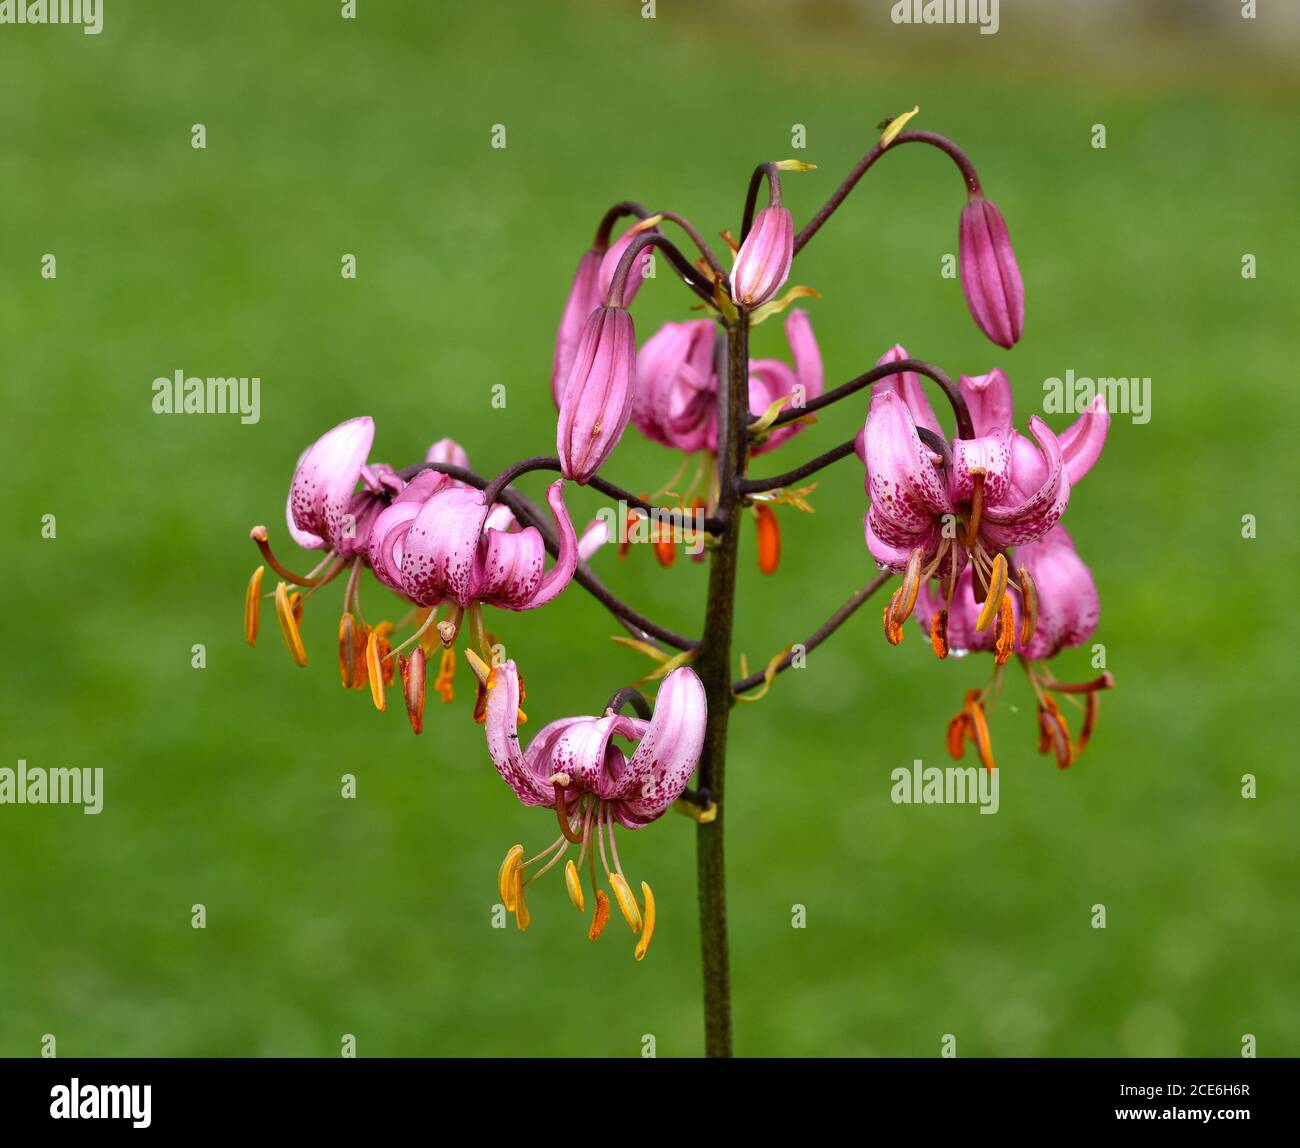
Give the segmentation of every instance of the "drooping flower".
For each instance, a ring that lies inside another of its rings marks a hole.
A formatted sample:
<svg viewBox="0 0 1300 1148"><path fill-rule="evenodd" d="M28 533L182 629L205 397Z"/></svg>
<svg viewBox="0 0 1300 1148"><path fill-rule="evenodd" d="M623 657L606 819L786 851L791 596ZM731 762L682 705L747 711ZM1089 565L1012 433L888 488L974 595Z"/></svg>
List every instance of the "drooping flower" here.
<svg viewBox="0 0 1300 1148"><path fill-rule="evenodd" d="M651 440L687 453L717 449L717 382L713 341L717 327L707 319L666 324L645 343L637 357L636 391L631 416L633 424ZM824 378L820 355L808 315L801 309L792 309L785 324L794 366L777 359L755 359L750 361L749 404L751 415L762 416L777 399L788 398L793 409L824 392ZM804 425L793 421L771 431L764 440L753 445L753 455L771 451L804 429Z"/></svg>
<svg viewBox="0 0 1300 1148"><path fill-rule="evenodd" d="M789 209L775 203L760 210L736 255L730 278L732 298L737 305L752 309L772 299L784 284L790 273L793 257L794 221Z"/></svg>
<svg viewBox="0 0 1300 1148"><path fill-rule="evenodd" d="M482 491L457 482L430 483L433 491L423 498L403 499L400 495L378 519L372 532L370 558L376 577L420 607L430 608L449 601L462 611L480 603L514 611L530 610L553 600L571 581L578 558L577 538L563 498L563 479L551 484L546 496L560 537L559 552L550 570L545 570L545 546L541 533L533 526L520 530L505 508L486 506ZM454 619L443 641L448 644L459 626Z"/></svg>
<svg viewBox="0 0 1300 1148"><path fill-rule="evenodd" d="M1017 548L1013 557L1019 594L1004 593L1000 609L1010 618L1010 645L1003 641L999 627L980 628L981 601L971 566L960 574L951 603L929 586L923 587L914 606L918 622L932 636L939 654L985 651L995 653L995 676L984 689L968 691L962 710L949 723L949 749L960 760L966 738L974 742L986 767L994 766L984 709L1001 691L1001 668L1013 650L1018 653L1038 702L1040 752L1052 750L1061 769L1072 765L1087 744L1095 727L1099 692L1114 686L1110 673L1080 685L1059 682L1044 663L1065 649L1082 645L1093 635L1099 618L1099 596L1089 568L1080 558L1065 527L1057 525L1040 540ZM1079 737L1074 739L1053 693L1069 696L1083 695L1084 719Z"/></svg>
<svg viewBox="0 0 1300 1148"><path fill-rule="evenodd" d="M285 509L289 530L300 546L326 551L321 562L304 576L293 572L274 554L265 525L250 531L266 562L283 579L271 594L287 647L300 667L308 662L300 627L306 598L347 569L349 573L339 625L339 659L341 680L346 688L369 689L376 706L385 709L385 688L401 677L411 725L418 734L423 722L426 642L408 656L400 653L439 619L432 607L418 611L413 636L394 649L394 623L382 620L372 625L365 621L360 608L360 574L378 551L386 563L374 572L393 586L390 573L396 543L434 493L451 488L473 489L447 475L431 470L420 470L408 481L390 466L367 462L374 434L373 420L360 416L331 429L299 457ZM252 646L259 631L264 565L253 572L245 596L245 637ZM468 467L466 451L452 439L445 438L429 446L425 461ZM434 688L450 702L454 654L446 650ZM497 506L485 524L504 531L518 528L505 506ZM522 566L513 579L525 577Z"/></svg>
<svg viewBox="0 0 1300 1148"><path fill-rule="evenodd" d="M962 376L959 387L972 416L975 438L947 440L937 433L938 424L921 389L901 375L877 383L861 446L872 503L863 523L868 548L881 568L903 572L919 556L921 585L933 577L946 579L950 596L955 578L971 560L978 586L987 591L997 555L1008 547L1036 542L1058 523L1068 502L1071 485L1085 475L1100 454L1109 420L1102 396L1059 438L1036 416L1029 421L1033 442L1013 430L1011 389L1005 375L997 369L984 376Z"/></svg>
<svg viewBox="0 0 1300 1148"><path fill-rule="evenodd" d="M636 830L657 819L681 796L697 764L703 744L707 713L704 688L694 671L684 666L668 674L658 692L651 721L607 711L601 716L571 717L550 722L535 735L526 751L520 748L517 728L521 696L516 663L509 661L498 667L477 666L487 689L486 743L496 769L525 805L554 808L562 833L545 850L525 862L523 845L511 847L498 875L499 890L506 908L515 914L519 929L526 929L530 920L524 887L565 859L572 843L580 846L578 861L566 860L565 880L570 900L579 911L586 911L580 869L589 862L595 905L589 937L597 938L609 915L609 898L596 882L597 857L626 921L639 938L634 955L643 958L654 929L655 903L649 884L641 883L644 906L639 905L623 872L615 840L614 823ZM616 738L637 743L630 755L614 742Z"/></svg>
<svg viewBox="0 0 1300 1148"><path fill-rule="evenodd" d="M1024 293L1022 279L1002 214L994 204L978 195L969 201L962 211L959 227L959 267L963 291L970 311L978 326L991 341L1004 348L1012 348L1022 335L1024 318Z"/></svg>
<svg viewBox="0 0 1300 1148"><path fill-rule="evenodd" d="M557 423L557 450L564 476L584 484L595 474L621 438L631 414L636 368L635 330L631 314L621 307L600 307L589 315L561 401Z"/></svg>

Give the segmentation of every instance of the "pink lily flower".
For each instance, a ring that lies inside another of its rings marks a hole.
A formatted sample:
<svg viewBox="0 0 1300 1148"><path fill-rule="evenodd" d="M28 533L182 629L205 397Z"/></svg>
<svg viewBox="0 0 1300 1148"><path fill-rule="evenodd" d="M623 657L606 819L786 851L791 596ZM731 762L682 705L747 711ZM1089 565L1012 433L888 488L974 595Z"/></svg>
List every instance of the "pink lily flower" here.
<svg viewBox="0 0 1300 1148"><path fill-rule="evenodd" d="M583 485L593 476L621 439L630 417L635 383L636 355L635 331L631 314L621 307L600 307L589 316L560 405L557 426L557 449L563 475Z"/></svg>
<svg viewBox="0 0 1300 1148"><path fill-rule="evenodd" d="M1035 415L1029 422L1033 443L1013 430L1011 389L1004 374L997 369L984 376L961 376L960 387L970 409L976 438L939 442L945 453L935 450L938 423L918 384L896 375L875 385L862 448L872 503L864 524L868 548L882 569L906 570L914 552L919 552L924 579L960 573L970 555L981 578L986 581L995 555L1010 546L1038 541L1059 521L1068 502L1070 487L1087 473L1101 451L1109 421L1102 396L1060 437ZM918 426L929 432L924 442Z"/></svg>
<svg viewBox="0 0 1300 1148"><path fill-rule="evenodd" d="M624 876L615 841L614 822L635 830L659 818L682 794L697 765L703 743L708 709L703 686L695 672L684 666L668 674L660 688L651 720L623 716L610 710L600 717L575 717L555 720L536 733L526 751L519 746L518 727L521 686L514 661L498 667L478 666L487 690L486 736L489 753L499 773L525 805L555 808L562 833L546 850L524 863L522 844L510 849L499 873L499 889L507 909L515 913L518 927L525 930L530 919L524 895L525 885L560 862L574 843L580 846L579 862L567 861L564 879L571 901L579 911L586 911L579 868L590 856L596 905L589 937L598 937L609 915L609 897L594 885L596 852L625 919L640 937L634 955L643 958L654 928L655 905L650 886L642 881L643 911ZM613 741L616 737L637 743L630 756ZM537 864L542 867L529 877L526 871Z"/></svg>
<svg viewBox="0 0 1300 1148"><path fill-rule="evenodd" d="M985 335L997 345L1009 349L1021 338L1024 319L1024 292L1022 280L1003 216L996 206L981 196L969 200L962 212L959 227L959 266L963 291L972 316Z"/></svg>
<svg viewBox="0 0 1300 1148"><path fill-rule="evenodd" d="M464 611L480 603L514 611L530 610L553 600L569 583L577 566L578 542L562 496L563 480L555 481L546 494L560 537L559 554L551 569L545 572L545 546L540 532L533 526L520 531L506 508L485 506L481 491L442 476L426 479L423 471L378 518L371 533L370 560L377 577L417 605L430 608L448 600ZM443 640L448 644L458 628L459 610Z"/></svg>
<svg viewBox="0 0 1300 1148"><path fill-rule="evenodd" d="M637 382L630 420L645 436L668 447L688 453L717 449L717 380L713 357L713 341L716 327L709 319L666 324L645 343L637 357ZM808 314L799 308L790 311L785 326L794 366L777 359L755 359L750 362L749 403L751 415L760 416L780 397L797 397L803 402L821 395L825 386L822 363ZM753 449L755 455L772 451L805 428L793 422L775 430Z"/></svg>
<svg viewBox="0 0 1300 1148"><path fill-rule="evenodd" d="M740 306L755 308L773 298L787 280L791 269L793 257L794 222L789 210L779 205L769 205L758 212L750 230L736 254L730 280L732 299Z"/></svg>

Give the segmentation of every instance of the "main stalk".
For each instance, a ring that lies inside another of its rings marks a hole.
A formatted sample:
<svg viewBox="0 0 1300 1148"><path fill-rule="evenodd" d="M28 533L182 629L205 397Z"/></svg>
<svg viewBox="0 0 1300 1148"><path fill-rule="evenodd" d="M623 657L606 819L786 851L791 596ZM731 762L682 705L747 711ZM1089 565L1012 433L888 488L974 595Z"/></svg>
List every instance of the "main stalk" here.
<svg viewBox="0 0 1300 1148"><path fill-rule="evenodd" d="M697 827L697 859L706 1055L715 1058L732 1056L731 1013L724 852L726 742L730 712L733 703L731 654L739 529L748 419L748 316L743 313L727 332L725 379L720 379L718 394L718 516L727 524L717 547L712 550L706 609L701 647L695 667L703 683L708 703L708 720L700 766L700 788L707 791L716 805L716 819Z"/></svg>

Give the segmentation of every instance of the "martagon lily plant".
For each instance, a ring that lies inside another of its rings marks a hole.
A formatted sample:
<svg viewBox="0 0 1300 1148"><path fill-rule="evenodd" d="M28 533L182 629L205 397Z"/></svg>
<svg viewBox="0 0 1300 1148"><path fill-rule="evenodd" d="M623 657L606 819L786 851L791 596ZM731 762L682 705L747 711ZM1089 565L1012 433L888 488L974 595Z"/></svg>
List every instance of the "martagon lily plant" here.
<svg viewBox="0 0 1300 1148"><path fill-rule="evenodd" d="M280 630L297 665L308 664L300 627L305 600L342 578L338 656L342 686L367 693L381 712L395 686L415 734L424 728L428 662L437 661L432 690L450 703L461 654L473 678L473 718L485 728L486 755L522 803L552 810L554 841L534 853L513 844L499 868L497 893L521 930L529 927L531 884L561 864L567 896L597 940L617 905L642 960L655 932L655 897L647 881L635 888L623 871L615 830L641 830L673 808L696 820L706 1054L730 1056L732 1043L724 854L728 722L735 702L760 698L800 652L812 651L890 582L881 622L887 643L898 645L913 614L934 655L988 652L995 663L987 682L971 686L947 728L947 749L959 760L971 744L985 769L996 769L989 719L1007 663L1016 656L1038 701L1038 749L1069 768L1095 733L1099 693L1113 682L1061 683L1048 667L1052 656L1091 637L1100 613L1096 586L1062 522L1073 492L1102 452L1110 418L1101 398L1059 433L1035 416L1017 428L1008 379L1000 368L958 379L895 345L868 371L828 391L809 314L791 304L820 297L811 287L787 286L795 260L882 155L912 143L935 148L955 162L967 193L958 233L961 284L971 315L992 343L1009 350L1024 330L1024 288L1005 224L964 153L942 135L901 129L914 112L893 121L820 210L799 228L781 196L782 175L812 169L797 161L763 162L751 175L737 239L722 231L733 258L727 268L682 215L619 202L606 212L573 277L554 347L550 388L557 408L556 454L524 458L488 479L451 438L432 443L424 459L399 469L370 459L375 427L364 415L325 432L297 461L285 509L289 536L320 559L306 574L295 573L273 553L267 526L250 531L264 558L247 585L244 634L255 644L263 600L272 600ZM732 664L739 532L753 520L762 572L775 572L781 551L777 509L811 510L812 474L853 455L865 466L864 543L880 571L822 623L754 671ZM653 671L632 687L619 682L597 713L549 720L523 744L525 675L497 641L502 614L545 607L574 582L595 597L628 633L619 640L655 660ZM639 527L665 566L682 551L710 565L699 636L683 635L645 616L609 591L593 569L613 548L623 557ZM641 497L605 478L603 470L629 425L681 457L676 473L656 496ZM656 250L693 295L695 313L638 344L631 309ZM751 478L750 460L786 446L835 403L847 409L850 435L840 446L782 473ZM565 481L589 486L621 506L578 532L565 503ZM791 360L749 358L750 328L783 313ZM404 619L371 621L361 608L366 570L406 602ZM512 485L534 470L558 472L541 508ZM953 433L946 433L925 395L929 383L951 406ZM697 254L692 261L668 236L677 228ZM1080 709L1074 733L1061 702Z"/></svg>

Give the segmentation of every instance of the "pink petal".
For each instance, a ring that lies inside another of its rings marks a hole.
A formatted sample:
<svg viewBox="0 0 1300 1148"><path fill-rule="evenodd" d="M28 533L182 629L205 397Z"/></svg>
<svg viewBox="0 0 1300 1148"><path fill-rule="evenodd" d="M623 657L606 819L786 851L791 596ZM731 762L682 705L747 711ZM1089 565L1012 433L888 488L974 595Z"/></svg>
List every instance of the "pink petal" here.
<svg viewBox="0 0 1300 1148"><path fill-rule="evenodd" d="M695 770L702 750L707 722L707 703L704 688L698 676L688 667L682 667L667 675L657 695L652 719L611 796L619 799L614 807L615 817L628 828L639 828L661 816L682 793Z"/></svg>
<svg viewBox="0 0 1300 1148"><path fill-rule="evenodd" d="M1069 428L1059 437L1066 474L1072 486L1088 473L1099 457L1106 440L1110 419L1105 397L1099 394L1094 397L1089 406Z"/></svg>
<svg viewBox="0 0 1300 1148"><path fill-rule="evenodd" d="M997 430L1010 430L1013 426L1013 399L1009 381L1001 369L995 368L985 375L960 376L959 388L966 402L971 415L975 434L979 436L990 434Z"/></svg>
<svg viewBox="0 0 1300 1148"><path fill-rule="evenodd" d="M518 671L514 661L508 661L495 669L491 680L493 684L487 692L487 706L485 728L488 751L498 772L525 805L554 806L554 788L530 766L519 746L518 736L519 688ZM550 740L539 736L529 750L529 758L536 759L539 755L533 751L554 738L554 723L542 732L552 731Z"/></svg>
<svg viewBox="0 0 1300 1148"><path fill-rule="evenodd" d="M1059 439L1041 419L1034 415L1030 420L1030 430L1040 449L1040 457L1028 468L1024 457L1033 450L1013 447L1012 478L1006 504L991 505L986 502L980 527L980 535L989 540L996 549L1036 541L1059 522L1068 502L1070 485L1064 469ZM1027 495L1021 495L1029 486L1024 473L1026 469L1035 477L1042 476L1037 488Z"/></svg>
<svg viewBox="0 0 1300 1148"><path fill-rule="evenodd" d="M342 423L328 431L303 453L295 469L286 506L287 526L296 543L308 549L322 548L328 545L336 549L345 541L344 534L353 494L373 442L374 424L370 416L361 416Z"/></svg>

